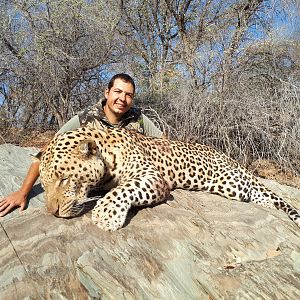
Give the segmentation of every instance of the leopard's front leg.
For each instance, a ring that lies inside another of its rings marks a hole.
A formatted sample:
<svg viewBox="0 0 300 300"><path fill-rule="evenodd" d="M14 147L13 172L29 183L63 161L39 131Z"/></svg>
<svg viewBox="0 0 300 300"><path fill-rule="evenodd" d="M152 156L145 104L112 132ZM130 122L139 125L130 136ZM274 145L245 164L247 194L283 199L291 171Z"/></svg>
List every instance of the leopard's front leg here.
<svg viewBox="0 0 300 300"><path fill-rule="evenodd" d="M132 204L127 200L127 197L121 200L121 192L122 188L118 187L112 190L105 195L102 199L98 200L96 205L92 211L92 221L100 228L106 231L114 231L122 227L126 219L127 214Z"/></svg>
<svg viewBox="0 0 300 300"><path fill-rule="evenodd" d="M125 222L127 214L131 206L137 206L148 205L161 202L169 196L170 190L166 183L161 176L154 176L151 172L151 176L141 176L133 178L114 188L98 201L92 212L92 221L99 227L107 231L114 231L122 227Z"/></svg>

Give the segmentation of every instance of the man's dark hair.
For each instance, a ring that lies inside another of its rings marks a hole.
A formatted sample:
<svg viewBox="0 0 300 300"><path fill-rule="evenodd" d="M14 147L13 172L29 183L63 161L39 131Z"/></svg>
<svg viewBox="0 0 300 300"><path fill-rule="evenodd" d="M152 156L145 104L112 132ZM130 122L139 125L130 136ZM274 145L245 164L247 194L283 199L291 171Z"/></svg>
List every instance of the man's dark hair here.
<svg viewBox="0 0 300 300"><path fill-rule="evenodd" d="M110 80L108 84L108 90L109 90L113 87L114 83L114 82L116 79L120 79L125 82L127 83L131 83L133 87L135 93L135 85L134 81L131 76L130 76L127 74L123 73L119 73L119 74L114 75Z"/></svg>

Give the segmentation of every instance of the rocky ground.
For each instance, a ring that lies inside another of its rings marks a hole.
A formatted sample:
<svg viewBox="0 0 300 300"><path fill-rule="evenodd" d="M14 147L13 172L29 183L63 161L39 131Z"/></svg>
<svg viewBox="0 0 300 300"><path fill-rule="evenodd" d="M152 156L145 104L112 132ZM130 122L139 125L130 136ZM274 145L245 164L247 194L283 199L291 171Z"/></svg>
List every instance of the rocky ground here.
<svg viewBox="0 0 300 300"><path fill-rule="evenodd" d="M174 191L171 198L165 203L152 207L132 211L125 227L118 231L111 233L102 231L92 224L89 213L81 217L70 219L60 219L48 214L44 208L43 189L37 184L34 189L28 208L22 214L17 210L0 219L0 299L271 299L300 299L300 230L283 212L259 207L252 204L230 201L221 197L201 192ZM29 154L35 151L31 148L23 148L3 143L0 147L0 194L4 195L16 189L22 181L30 163ZM280 185L274 181L264 180L267 185L300 210L300 191L296 188Z"/></svg>

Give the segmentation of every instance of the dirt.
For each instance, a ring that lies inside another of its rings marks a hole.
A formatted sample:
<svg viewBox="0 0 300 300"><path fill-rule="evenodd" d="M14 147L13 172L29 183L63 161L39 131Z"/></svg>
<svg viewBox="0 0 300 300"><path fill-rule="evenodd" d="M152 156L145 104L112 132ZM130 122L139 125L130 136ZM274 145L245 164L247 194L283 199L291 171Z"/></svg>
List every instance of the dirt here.
<svg viewBox="0 0 300 300"><path fill-rule="evenodd" d="M291 170L287 169L285 169L277 164L277 163L273 161L260 159L253 162L248 168L250 170L257 176L268 179L274 180L282 184L288 185L296 188L300 188L300 176L296 174Z"/></svg>

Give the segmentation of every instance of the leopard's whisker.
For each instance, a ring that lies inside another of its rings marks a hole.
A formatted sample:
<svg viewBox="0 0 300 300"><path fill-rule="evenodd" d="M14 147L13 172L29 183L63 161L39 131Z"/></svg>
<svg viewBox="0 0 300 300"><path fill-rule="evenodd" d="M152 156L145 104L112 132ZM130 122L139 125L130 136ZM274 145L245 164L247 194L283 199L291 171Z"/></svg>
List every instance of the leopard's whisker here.
<svg viewBox="0 0 300 300"><path fill-rule="evenodd" d="M92 196L94 197L89 197L83 198L77 201L76 204L77 205L82 205L82 204L94 201L98 201L100 199L104 197L102 196Z"/></svg>

